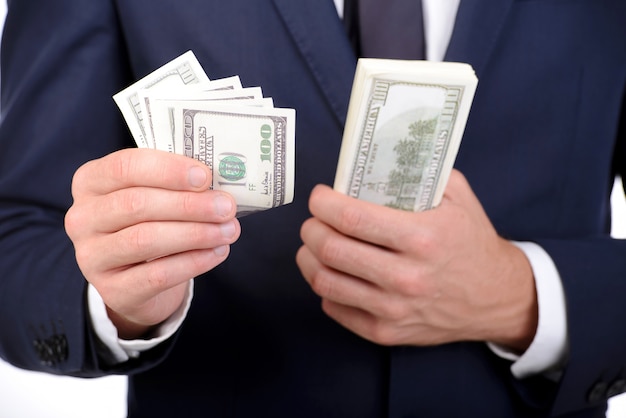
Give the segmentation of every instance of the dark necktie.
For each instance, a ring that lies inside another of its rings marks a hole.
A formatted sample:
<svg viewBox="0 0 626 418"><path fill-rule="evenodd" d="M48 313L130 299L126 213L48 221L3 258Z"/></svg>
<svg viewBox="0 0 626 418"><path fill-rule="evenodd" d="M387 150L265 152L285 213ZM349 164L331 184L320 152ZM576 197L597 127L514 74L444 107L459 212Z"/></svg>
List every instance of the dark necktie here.
<svg viewBox="0 0 626 418"><path fill-rule="evenodd" d="M349 35L358 56L372 58L419 59L425 59L425 48L422 7L421 0L344 0L344 20Z"/></svg>

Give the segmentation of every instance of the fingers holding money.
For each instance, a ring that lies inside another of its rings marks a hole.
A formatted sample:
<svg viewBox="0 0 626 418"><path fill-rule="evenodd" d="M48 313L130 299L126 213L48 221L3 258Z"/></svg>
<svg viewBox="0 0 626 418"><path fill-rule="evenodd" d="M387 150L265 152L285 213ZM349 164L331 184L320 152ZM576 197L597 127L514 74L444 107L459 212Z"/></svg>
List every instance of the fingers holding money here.
<svg viewBox="0 0 626 418"><path fill-rule="evenodd" d="M142 186L173 190L201 191L206 190L211 186L212 179L210 169L205 165L190 158L161 151L148 149L125 149L113 153L101 158L87 162L77 170L74 176L72 186L72 194L75 199L84 195L102 195L131 187Z"/></svg>
<svg viewBox="0 0 626 418"><path fill-rule="evenodd" d="M336 191L325 185L318 185L313 189L309 202L310 211L314 217L329 225L340 233L350 237L396 251L404 251L407 236L412 236L412 229L414 213L397 210L350 197ZM427 232L422 230L422 234Z"/></svg>
<svg viewBox="0 0 626 418"><path fill-rule="evenodd" d="M185 298L189 289L189 280L214 267L226 258L228 254L228 246L223 246L221 254L216 250L197 250L184 252L142 263L123 269L109 271L97 277L92 283L106 304L108 315L117 327L119 337L127 339L134 339L143 334L151 327L160 323L172 315L178 309Z"/></svg>
<svg viewBox="0 0 626 418"><path fill-rule="evenodd" d="M229 194L218 191L190 192L186 191L174 191L153 187L131 187L103 195L84 197L79 204L75 204L68 213L68 222L73 222L81 224L81 228L71 228L76 237L86 234L98 233L99 234L114 233L130 226L145 222L171 221L188 222L220 223L232 219L236 213L236 204Z"/></svg>
<svg viewBox="0 0 626 418"><path fill-rule="evenodd" d="M236 214L236 202L227 192L210 190L211 174L208 168L201 163L189 158L159 151L135 149L120 151L85 164L76 173L73 183L74 201L65 218L66 231L74 245L78 264L85 277L98 291L108 307L124 317L144 318L138 323L150 325L166 318L180 305L182 292L173 291L192 278L213 268L226 259L229 253L229 246L239 238L241 230Z"/></svg>
<svg viewBox="0 0 626 418"><path fill-rule="evenodd" d="M189 158L163 152L147 150L124 150L86 164L75 174L73 186L74 203L66 215L66 231L74 243L78 256L94 270L109 269L191 250L214 248L234 242L240 233L239 223L235 220L236 204L227 192L207 190L210 180L210 171L200 163Z"/></svg>
<svg viewBox="0 0 626 418"><path fill-rule="evenodd" d="M235 219L222 223L174 222L146 222L133 225L115 233L95 235L93 238L85 240L85 244L76 249L76 256L80 266L88 266L90 271L101 272L123 268L146 261L186 252L198 250L215 250L216 254L221 261L226 252L222 247L232 244L239 237L240 231L239 221ZM106 257L94 257L94 254L106 254Z"/></svg>
<svg viewBox="0 0 626 418"><path fill-rule="evenodd" d="M301 229L302 245L296 257L297 264L313 291L322 298L324 311L335 320L362 337L384 345L426 345L469 340L494 342L523 352L531 342L536 328L536 296L532 270L524 253L508 241L499 236L466 179L460 172L453 170L443 200L437 208L417 213L396 210L394 214L387 213L391 209L347 197L324 186L314 188L310 201L312 218L304 222Z"/></svg>
<svg viewBox="0 0 626 418"><path fill-rule="evenodd" d="M180 300L172 304L170 311L153 322L149 319L157 314L153 309L158 309L161 313L162 307L147 305L159 297L159 304L171 303L168 298L169 292L201 274L214 268L228 257L230 250L229 244L235 240L239 233L238 222L234 220L225 226L203 227L196 225L181 228L180 225L167 224L155 226L153 232L146 232L146 236L155 232L171 238L152 242L146 246L138 245L129 238L134 232L111 235L104 239L94 241L92 246L86 246L87 253L83 254L77 251L77 259L87 277L100 294L107 305L124 316L128 316L131 311L136 315L144 315L146 323L152 324L164 319L179 306ZM168 255L149 259L144 262L134 262L135 257L143 258L147 255L146 248L151 249L156 255L160 252ZM87 261L90 255L108 251L109 255L94 262ZM136 308L145 305L145 310Z"/></svg>

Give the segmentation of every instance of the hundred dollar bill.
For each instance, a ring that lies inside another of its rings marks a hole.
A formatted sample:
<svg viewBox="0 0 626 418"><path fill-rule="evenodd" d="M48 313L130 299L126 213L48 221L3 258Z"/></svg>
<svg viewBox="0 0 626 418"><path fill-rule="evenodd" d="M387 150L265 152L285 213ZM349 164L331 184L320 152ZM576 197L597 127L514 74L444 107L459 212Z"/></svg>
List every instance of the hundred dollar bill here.
<svg viewBox="0 0 626 418"><path fill-rule="evenodd" d="M440 202L457 154L477 84L477 79L470 65L461 63L395 60L380 59L359 59L355 76L334 184L334 189L353 197L399 209L413 211L423 211L437 206Z"/></svg>
<svg viewBox="0 0 626 418"><path fill-rule="evenodd" d="M139 98L137 92L141 90L156 88L171 88L175 86L182 86L197 83L205 83L210 81L192 51L187 52L171 61L133 84L115 95L113 97L121 112L135 141L139 147L147 147L154 148L153 144L148 143L146 132L146 128Z"/></svg>
<svg viewBox="0 0 626 418"><path fill-rule="evenodd" d="M164 91L141 90L138 94L144 113L148 116L144 122L146 126L146 135L153 148L177 153L181 148L174 143L173 127L173 120L171 116L170 104L177 101L200 102L231 102L232 104L247 105L244 101L258 99L263 99L261 87L250 87L230 90L201 91L163 92Z"/></svg>
<svg viewBox="0 0 626 418"><path fill-rule="evenodd" d="M173 99L177 97L183 97L191 94L195 95L216 92L231 92L235 90L239 90L243 89L239 76L232 76L226 78L205 82L189 84L172 88L165 86L157 88L147 89L141 89L137 91L137 96L141 114L144 115L144 119L146 142L153 148L166 150L174 152L171 144L160 144L156 142L154 135L155 130L153 124L154 120L159 120L159 116L153 117L150 101L156 98L162 99L163 98Z"/></svg>
<svg viewBox="0 0 626 418"><path fill-rule="evenodd" d="M204 163L213 169L213 188L229 192L237 201L237 217L291 203L293 199L295 168L295 110L282 108L243 107L223 106L207 103L184 103L184 105L173 105L176 142L183 144L183 153Z"/></svg>

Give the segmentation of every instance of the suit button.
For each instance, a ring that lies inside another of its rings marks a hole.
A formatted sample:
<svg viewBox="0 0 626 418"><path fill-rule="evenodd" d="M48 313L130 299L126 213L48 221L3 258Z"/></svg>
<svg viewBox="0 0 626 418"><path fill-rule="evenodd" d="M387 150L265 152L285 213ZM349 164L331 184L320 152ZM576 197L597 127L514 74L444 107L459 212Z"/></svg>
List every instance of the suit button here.
<svg viewBox="0 0 626 418"><path fill-rule="evenodd" d="M50 366L53 364L52 360L53 356L53 352L46 340L37 339L32 342L42 365L46 366Z"/></svg>
<svg viewBox="0 0 626 418"><path fill-rule="evenodd" d="M589 403L594 403L606 400L607 396L608 384L602 381L594 384L590 391L589 391L587 399Z"/></svg>
<svg viewBox="0 0 626 418"><path fill-rule="evenodd" d="M607 397L612 397L620 394L626 392L626 379L618 379L614 381L613 381L607 390Z"/></svg>
<svg viewBox="0 0 626 418"><path fill-rule="evenodd" d="M41 363L45 366L50 367L67 360L68 356L68 345L67 338L63 335L56 334L48 338L42 339L34 339L33 344Z"/></svg>
<svg viewBox="0 0 626 418"><path fill-rule="evenodd" d="M51 339L51 341L55 355L54 356L57 362L62 362L68 359L68 344L67 340L65 336L56 334Z"/></svg>

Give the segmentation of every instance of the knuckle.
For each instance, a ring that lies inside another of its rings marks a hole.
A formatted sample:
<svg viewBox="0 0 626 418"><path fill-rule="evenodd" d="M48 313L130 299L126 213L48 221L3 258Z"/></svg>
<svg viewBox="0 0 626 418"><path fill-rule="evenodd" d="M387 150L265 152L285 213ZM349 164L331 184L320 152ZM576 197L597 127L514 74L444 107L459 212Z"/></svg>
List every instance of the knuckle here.
<svg viewBox="0 0 626 418"><path fill-rule="evenodd" d="M65 214L64 219L64 229L70 240L74 242L80 238L88 236L91 231L93 224L91 220L92 218L92 212L83 206L72 205Z"/></svg>
<svg viewBox="0 0 626 418"><path fill-rule="evenodd" d="M117 153L118 158L115 158L106 160L109 164L109 169L113 177L125 180L129 179L133 170L133 161L131 157L131 153L121 152Z"/></svg>
<svg viewBox="0 0 626 418"><path fill-rule="evenodd" d="M209 224L193 223L186 232L186 240L191 247L200 249L213 247L216 243L211 238L212 234L210 228L217 228L219 227Z"/></svg>
<svg viewBox="0 0 626 418"><path fill-rule="evenodd" d="M195 272L202 273L209 270L214 267L217 263L215 258L213 255L211 250L207 250L205 251L191 251L189 255L189 268L191 272ZM206 255L210 253L210 257Z"/></svg>
<svg viewBox="0 0 626 418"><path fill-rule="evenodd" d="M84 273L88 268L89 261L91 260L90 252L86 250L81 246L76 246L75 249L75 257L78 265L81 270L86 277L88 275Z"/></svg>
<svg viewBox="0 0 626 418"><path fill-rule="evenodd" d="M384 322L380 320L375 320L371 326L370 333L372 341L378 344L385 346L392 346L396 344L397 340L395 331Z"/></svg>
<svg viewBox="0 0 626 418"><path fill-rule="evenodd" d="M395 291L400 294L406 296L415 297L419 297L423 295L425 291L423 283L420 279L418 274L413 272L407 272L405 273L396 275L392 282L392 286Z"/></svg>
<svg viewBox="0 0 626 418"><path fill-rule="evenodd" d="M347 232L348 234L352 233L361 229L364 222L364 216L363 212L356 207L350 206L346 206L340 211L338 220L340 229Z"/></svg>
<svg viewBox="0 0 626 418"><path fill-rule="evenodd" d="M341 250L341 247L333 243L333 241L329 239L324 239L322 243L320 243L319 250L319 256L320 260L324 263L333 265L339 257L339 254Z"/></svg>
<svg viewBox="0 0 626 418"><path fill-rule="evenodd" d="M73 206L69 208L64 217L64 227L67 234L71 240L75 235L75 234L79 229L78 225L80 224L80 218L77 210Z"/></svg>
<svg viewBox="0 0 626 418"><path fill-rule="evenodd" d="M148 254L155 242L155 237L150 228L146 227L145 224L138 224L128 229L128 239L119 241L126 244L126 250L132 253L143 254Z"/></svg>
<svg viewBox="0 0 626 418"><path fill-rule="evenodd" d="M403 304L393 303L385 303L378 307L379 316L387 320L396 322L404 319L407 315L407 310Z"/></svg>
<svg viewBox="0 0 626 418"><path fill-rule="evenodd" d="M149 289L157 293L169 288L170 279L168 269L158 267L156 268L152 267L147 270L146 277L146 283Z"/></svg>
<svg viewBox="0 0 626 418"><path fill-rule="evenodd" d="M133 214L135 218L139 217L146 212L147 206L147 201L145 194L136 192L132 189L126 189L125 192L116 194L118 202L119 207L123 213L128 213Z"/></svg>
<svg viewBox="0 0 626 418"><path fill-rule="evenodd" d="M436 233L430 228L421 228L418 232L410 231L407 236L404 237L405 242L407 242L409 248L422 254L430 254L436 249L438 237Z"/></svg>
<svg viewBox="0 0 626 418"><path fill-rule="evenodd" d="M180 206L184 212L184 214L188 216L193 214L197 211L198 205L196 199L196 194L192 193L183 193L180 198L181 200Z"/></svg>
<svg viewBox="0 0 626 418"><path fill-rule="evenodd" d="M317 271L310 279L310 285L314 292L320 296L324 298L332 299L333 294L334 294L332 281L324 271Z"/></svg>
<svg viewBox="0 0 626 418"><path fill-rule="evenodd" d="M72 179L71 188L72 194L75 198L80 188L79 186L84 182L87 177L87 167L91 164L88 162L79 167L74 173Z"/></svg>

